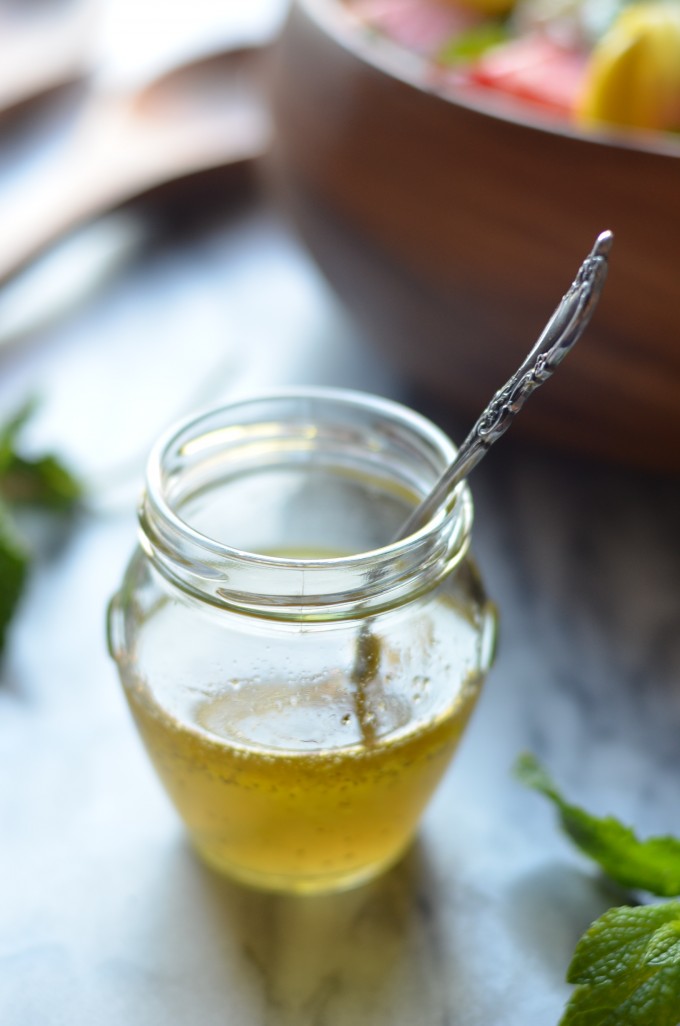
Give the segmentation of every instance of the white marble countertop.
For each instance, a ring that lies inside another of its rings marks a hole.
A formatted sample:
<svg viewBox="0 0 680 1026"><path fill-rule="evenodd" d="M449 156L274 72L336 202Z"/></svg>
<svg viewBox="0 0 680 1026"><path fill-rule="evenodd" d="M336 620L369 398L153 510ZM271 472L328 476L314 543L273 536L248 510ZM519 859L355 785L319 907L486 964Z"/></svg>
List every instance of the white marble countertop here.
<svg viewBox="0 0 680 1026"><path fill-rule="evenodd" d="M317 383L360 387L414 403L455 433L460 428L409 391L360 341L300 249L273 215L258 203L193 237L144 252L94 299L0 357L0 414L36 387L45 399L30 440L66 452L90 482L109 481L111 467L124 467L121 489L100 494L97 512L83 516L69 538L56 539L32 575L0 673L0 1019L3 1026L410 1026L543 1026L557 1022L568 992L563 976L574 944L586 925L616 899L558 833L550 809L514 781L509 770L519 751L529 748L541 757L574 798L633 823L643 832L680 832L680 630L679 483L535 452L504 440L475 475L475 552L502 617L499 656L461 750L424 819L418 842L399 867L369 886L334 897L295 899L258 895L220 879L194 859L136 735L104 644L104 609L135 541L134 502L141 478L141 455L160 428L188 407L278 384Z"/></svg>

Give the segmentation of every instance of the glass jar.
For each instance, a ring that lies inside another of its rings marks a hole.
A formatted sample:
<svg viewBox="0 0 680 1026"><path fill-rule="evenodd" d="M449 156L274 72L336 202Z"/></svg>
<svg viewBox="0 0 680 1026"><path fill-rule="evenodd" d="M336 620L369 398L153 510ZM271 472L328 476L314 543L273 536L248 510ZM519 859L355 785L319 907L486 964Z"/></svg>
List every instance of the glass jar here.
<svg viewBox="0 0 680 1026"><path fill-rule="evenodd" d="M425 495L455 454L451 441L428 421L400 405L360 393L299 388L237 403L179 424L152 451L140 514L140 542L109 609L109 642L132 713L155 768L184 821L194 846L207 862L240 881L274 891L309 892L337 890L366 880L398 859L413 838L421 813L458 744L493 656L496 618L468 553L473 510L468 486L460 485L454 505L404 541L389 544L415 503Z"/></svg>

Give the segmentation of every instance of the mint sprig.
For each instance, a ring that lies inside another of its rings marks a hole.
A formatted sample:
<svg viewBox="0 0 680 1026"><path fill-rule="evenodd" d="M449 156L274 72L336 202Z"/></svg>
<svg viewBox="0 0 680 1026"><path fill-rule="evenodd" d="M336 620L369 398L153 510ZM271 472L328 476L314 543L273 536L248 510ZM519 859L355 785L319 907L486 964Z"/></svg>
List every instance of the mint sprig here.
<svg viewBox="0 0 680 1026"><path fill-rule="evenodd" d="M26 579L29 561L28 555L14 528L9 513L4 505L0 502L0 654L4 646L7 629L20 598Z"/></svg>
<svg viewBox="0 0 680 1026"><path fill-rule="evenodd" d="M83 491L79 482L55 455L50 454L34 459L28 459L13 452L4 471L0 476L0 493L7 503L36 506L55 511L68 511L82 497Z"/></svg>
<svg viewBox="0 0 680 1026"><path fill-rule="evenodd" d="M516 774L523 783L548 797L558 810L562 827L570 838L584 853L597 862L610 878L626 888L645 891L663 897L680 896L680 840L670 836L663 836L640 840L631 828L624 825L613 816L597 817L566 801L558 791L552 779L531 754L522 755L516 765Z"/></svg>
<svg viewBox="0 0 680 1026"><path fill-rule="evenodd" d="M21 433L36 409L36 401L31 399L20 407L0 428L0 655L3 650L9 625L19 603L29 571L31 556L20 535L19 524L22 508L28 506L51 513L70 513L82 498L83 490L79 481L55 455L47 453L34 458L22 454L19 448Z"/></svg>
<svg viewBox="0 0 680 1026"><path fill-rule="evenodd" d="M612 908L593 923L578 943L567 974L567 981L576 986L558 1026L680 1026L680 900L655 904ZM581 850L595 860L610 878L626 887L668 897L680 894L680 839L668 836L639 840L633 831L611 816L596 817L564 799L549 775L532 755L524 754L517 762L515 771L521 782L547 796L556 807L565 832Z"/></svg>
<svg viewBox="0 0 680 1026"><path fill-rule="evenodd" d="M655 905L612 908L594 922L578 943L566 979L576 985L559 1026L677 1026L680 1021L680 901Z"/></svg>
<svg viewBox="0 0 680 1026"><path fill-rule="evenodd" d="M23 403L5 423L0 426L0 473L2 473L14 453L17 440L22 430L36 410L38 403L36 397L31 397Z"/></svg>

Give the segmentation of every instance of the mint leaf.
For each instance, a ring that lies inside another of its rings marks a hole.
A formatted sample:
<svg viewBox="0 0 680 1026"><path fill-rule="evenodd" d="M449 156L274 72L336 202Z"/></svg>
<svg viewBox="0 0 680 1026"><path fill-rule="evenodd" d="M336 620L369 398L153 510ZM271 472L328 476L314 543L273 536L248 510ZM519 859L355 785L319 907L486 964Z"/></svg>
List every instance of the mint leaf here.
<svg viewBox="0 0 680 1026"><path fill-rule="evenodd" d="M578 944L566 977L576 986L558 1026L680 1026L680 900L652 905L611 909L591 925ZM631 830L612 817L597 818L564 800L550 777L533 756L524 754L516 764L516 773L524 783L544 794L557 806L563 827L579 847L598 862L613 879L626 886L666 895L680 893L680 840L670 837L653 838L641 842Z"/></svg>
<svg viewBox="0 0 680 1026"><path fill-rule="evenodd" d="M656 837L640 841L632 830L613 817L597 817L568 802L561 796L551 778L532 755L524 754L515 766L516 775L523 783L547 796L558 809L562 827L574 843L586 854L597 862L609 877L626 888L647 891L658 896L669 897L680 895L680 840L669 836Z"/></svg>
<svg viewBox="0 0 680 1026"><path fill-rule="evenodd" d="M21 431L34 412L37 407L37 399L33 397L24 402L20 408L12 415L10 419L0 426L0 475L4 472L14 453L16 441Z"/></svg>
<svg viewBox="0 0 680 1026"><path fill-rule="evenodd" d="M647 948L645 955L645 961L650 965L680 966L680 920L675 920L664 924L657 932Z"/></svg>
<svg viewBox="0 0 680 1026"><path fill-rule="evenodd" d="M36 398L29 398L0 428L0 498L8 504L29 504L55 510L68 510L83 496L82 485L56 456L49 454L33 459L20 455L16 446L22 430L38 406Z"/></svg>
<svg viewBox="0 0 680 1026"><path fill-rule="evenodd" d="M0 655L4 646L7 630L23 589L29 566L29 556L19 539L9 510L17 514L22 506L29 505L54 513L63 513L71 510L82 496L83 490L80 483L56 456L49 454L36 458L28 458L20 454L17 447L20 434L36 407L36 401L32 399L22 405L0 428Z"/></svg>
<svg viewBox="0 0 680 1026"><path fill-rule="evenodd" d="M6 461L4 470L0 470L0 496L7 502L46 507L56 510L68 510L83 496L82 485L56 456L48 455L32 460L22 457L12 452Z"/></svg>
<svg viewBox="0 0 680 1026"><path fill-rule="evenodd" d="M568 981L577 985L560 1021L560 1026L680 1026L680 901L649 906L613 908L595 921L578 943L568 973Z"/></svg>
<svg viewBox="0 0 680 1026"><path fill-rule="evenodd" d="M486 21L456 35L443 46L437 55L437 62L444 65L454 65L474 60L491 48L507 41L509 37L509 32L507 27L504 23L496 21Z"/></svg>
<svg viewBox="0 0 680 1026"><path fill-rule="evenodd" d="M17 536L5 507L0 503L0 654L3 650L8 626L20 597L25 582L28 566L28 556Z"/></svg>

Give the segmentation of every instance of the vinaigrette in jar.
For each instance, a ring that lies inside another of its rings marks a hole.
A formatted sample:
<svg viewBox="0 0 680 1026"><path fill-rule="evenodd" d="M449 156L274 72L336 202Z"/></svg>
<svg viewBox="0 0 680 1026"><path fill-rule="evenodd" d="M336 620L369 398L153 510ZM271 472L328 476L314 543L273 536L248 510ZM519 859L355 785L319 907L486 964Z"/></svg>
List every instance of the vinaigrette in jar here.
<svg viewBox="0 0 680 1026"><path fill-rule="evenodd" d="M184 822L194 846L208 863L238 880L267 889L303 893L334 890L362 882L397 860L412 839L427 801L445 771L467 723L493 652L495 617L467 552L471 521L470 495L463 487L453 511L405 542L380 548L404 520L418 493L426 492L453 454L450 442L428 422L397 405L352 393L305 390L237 404L180 426L154 451L141 518L142 543L110 608L110 644L135 721L160 778ZM370 672L357 675L356 662L361 630L370 630L376 654Z"/></svg>

